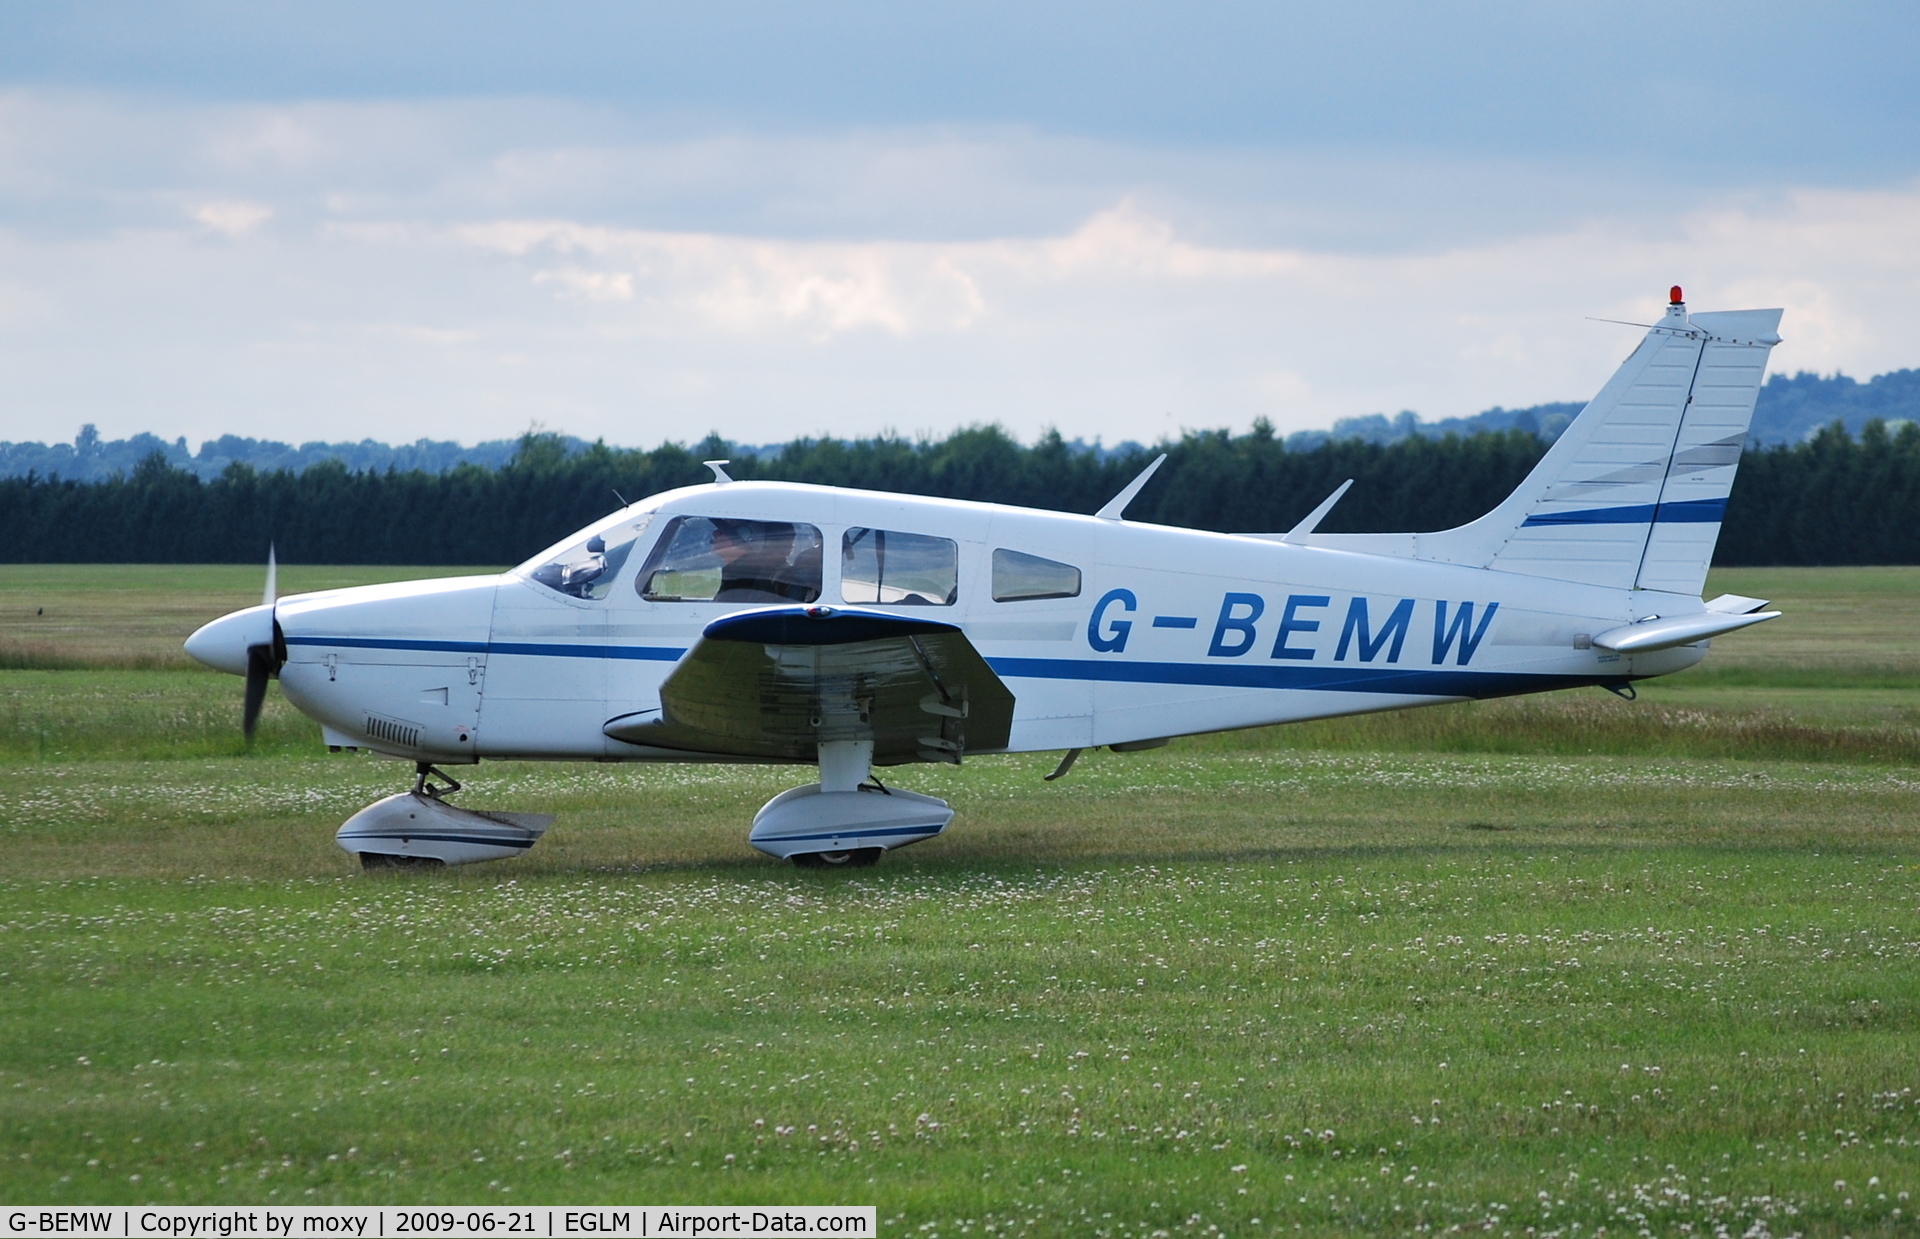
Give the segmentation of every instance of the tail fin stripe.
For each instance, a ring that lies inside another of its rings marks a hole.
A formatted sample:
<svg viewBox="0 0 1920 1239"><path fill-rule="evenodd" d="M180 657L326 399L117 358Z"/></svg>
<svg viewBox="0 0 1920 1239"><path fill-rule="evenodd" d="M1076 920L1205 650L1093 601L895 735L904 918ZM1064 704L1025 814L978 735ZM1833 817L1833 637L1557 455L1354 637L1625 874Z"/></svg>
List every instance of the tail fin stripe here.
<svg viewBox="0 0 1920 1239"><path fill-rule="evenodd" d="M1723 520L1727 499L1703 499L1617 507L1530 515L1523 523L1523 527L1592 524L1704 523L1717 523Z"/></svg>
<svg viewBox="0 0 1920 1239"><path fill-rule="evenodd" d="M1661 502L1656 518L1656 523L1719 523L1723 521L1728 500L1724 498Z"/></svg>
<svg viewBox="0 0 1920 1239"><path fill-rule="evenodd" d="M1535 514L1528 516L1523 523L1522 528L1532 527L1595 524L1650 524L1656 517L1656 504L1639 505Z"/></svg>

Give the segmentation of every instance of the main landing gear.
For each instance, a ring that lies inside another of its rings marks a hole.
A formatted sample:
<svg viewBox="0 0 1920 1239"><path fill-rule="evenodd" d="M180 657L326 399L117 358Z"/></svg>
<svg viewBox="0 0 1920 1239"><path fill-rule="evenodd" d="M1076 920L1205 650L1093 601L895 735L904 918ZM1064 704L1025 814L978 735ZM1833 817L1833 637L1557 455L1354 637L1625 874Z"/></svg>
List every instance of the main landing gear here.
<svg viewBox="0 0 1920 1239"><path fill-rule="evenodd" d="M886 851L938 836L955 816L946 801L886 786L871 775L872 741L824 741L818 745L821 781L785 791L768 802L755 817L749 840L754 848L806 868L860 868L874 865ZM532 847L554 821L553 815L470 810L453 806L445 798L462 790L460 782L428 762L416 762L413 789L384 798L354 814L338 831L335 842L369 870L433 868L518 856Z"/></svg>
<svg viewBox="0 0 1920 1239"><path fill-rule="evenodd" d="M820 782L791 789L773 798L756 814L748 842L759 851L811 868L871 866L886 851L939 835L953 819L954 811L943 800L887 787L871 777L872 740L838 740L819 743Z"/></svg>

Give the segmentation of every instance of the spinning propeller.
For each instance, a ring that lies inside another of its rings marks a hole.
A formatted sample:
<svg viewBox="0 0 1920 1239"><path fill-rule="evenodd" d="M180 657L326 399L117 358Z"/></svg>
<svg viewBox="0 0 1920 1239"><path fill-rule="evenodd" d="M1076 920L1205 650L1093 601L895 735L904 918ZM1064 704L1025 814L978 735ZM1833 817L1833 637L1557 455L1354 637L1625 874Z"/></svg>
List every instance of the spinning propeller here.
<svg viewBox="0 0 1920 1239"><path fill-rule="evenodd" d="M243 735L250 741L254 734L263 705L269 679L276 677L286 658L284 637L273 612L277 599L277 566L274 548L270 543L266 580L262 604L267 610L270 638L266 643L248 645L243 718Z"/></svg>
<svg viewBox="0 0 1920 1239"><path fill-rule="evenodd" d="M270 547L262 604L224 616L198 629L185 643L186 652L204 665L246 677L242 730L249 740L254 735L269 680L276 677L288 657L284 637L274 613L277 597L277 567L274 550Z"/></svg>

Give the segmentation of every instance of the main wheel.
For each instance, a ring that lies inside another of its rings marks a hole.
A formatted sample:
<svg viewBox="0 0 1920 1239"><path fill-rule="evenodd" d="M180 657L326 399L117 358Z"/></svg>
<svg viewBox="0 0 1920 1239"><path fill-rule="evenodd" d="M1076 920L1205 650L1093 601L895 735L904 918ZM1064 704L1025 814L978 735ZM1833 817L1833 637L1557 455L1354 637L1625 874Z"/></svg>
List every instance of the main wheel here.
<svg viewBox="0 0 1920 1239"><path fill-rule="evenodd" d="M879 859L884 849L875 847L833 852L796 853L789 858L796 866L808 868L867 867L874 865Z"/></svg>

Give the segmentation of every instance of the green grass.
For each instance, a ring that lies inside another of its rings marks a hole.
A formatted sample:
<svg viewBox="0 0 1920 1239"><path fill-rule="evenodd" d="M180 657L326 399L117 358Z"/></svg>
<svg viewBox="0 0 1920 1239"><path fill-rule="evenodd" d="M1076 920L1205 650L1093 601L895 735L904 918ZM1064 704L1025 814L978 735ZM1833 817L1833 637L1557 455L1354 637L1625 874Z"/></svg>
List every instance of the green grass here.
<svg viewBox="0 0 1920 1239"><path fill-rule="evenodd" d="M775 771L506 768L476 780L470 804L555 806L564 825L523 863L401 880L355 876L328 838L343 814L388 784L371 758L312 764L293 787L261 785L250 760L17 768L5 778L11 880L0 926L0 1081L6 1197L15 1200L872 1200L905 1231L960 1222L1120 1234L1184 1225L1330 1230L1604 1225L1713 1228L1899 1233L1919 1183L1920 858L1910 777L1883 768L1485 756L1165 753L1090 757L1067 783L1042 786L1043 760L1004 759L913 781L962 809L955 832L861 875L809 875L750 857L739 840L745 814L786 781Z"/></svg>
<svg viewBox="0 0 1920 1239"><path fill-rule="evenodd" d="M35 670L192 668L180 645L197 627L227 612L260 603L265 576L263 565L184 565L110 564L0 565L0 669ZM413 567L345 567L285 565L277 572L281 595L365 584L496 571L488 568Z"/></svg>
<svg viewBox="0 0 1920 1239"><path fill-rule="evenodd" d="M160 761L239 755L248 750L241 736L242 681L237 677L198 669L190 670L0 670L0 763L145 759ZM324 753L318 725L298 713L275 691L270 691L254 741L254 756L264 759L310 758Z"/></svg>
<svg viewBox="0 0 1920 1239"><path fill-rule="evenodd" d="M1823 683L1896 682L1909 689L1920 685L1920 629L1914 624L1915 604L1920 598L1920 567L1862 567L1858 568L1778 568L1716 569L1710 573L1704 596L1732 593L1769 599L1781 617L1716 642L1707 665L1716 677L1742 671L1749 675L1785 674L1790 682L1805 682L1810 675L1825 676Z"/></svg>
<svg viewBox="0 0 1920 1239"><path fill-rule="evenodd" d="M330 841L346 814L405 781L403 764L319 753L316 734L274 695L253 751L237 744L238 680L184 669L0 671L0 1200L35 1201L764 1201L877 1203L887 1233L925 1235L1368 1233L1910 1234L1920 1175L1920 797L1914 695L1875 673L1910 657L1896 615L1920 573L1879 571L1715 586L1799 604L1809 656L1726 662L1647 686L1634 704L1594 691L1200 738L1141 755L1088 754L1066 781L1043 784L1044 754L898 772L902 785L952 799L960 815L949 834L857 873L807 873L760 858L743 844L752 811L798 776L773 768L482 765L461 804L558 812L558 825L527 858L440 874L366 877Z"/></svg>

